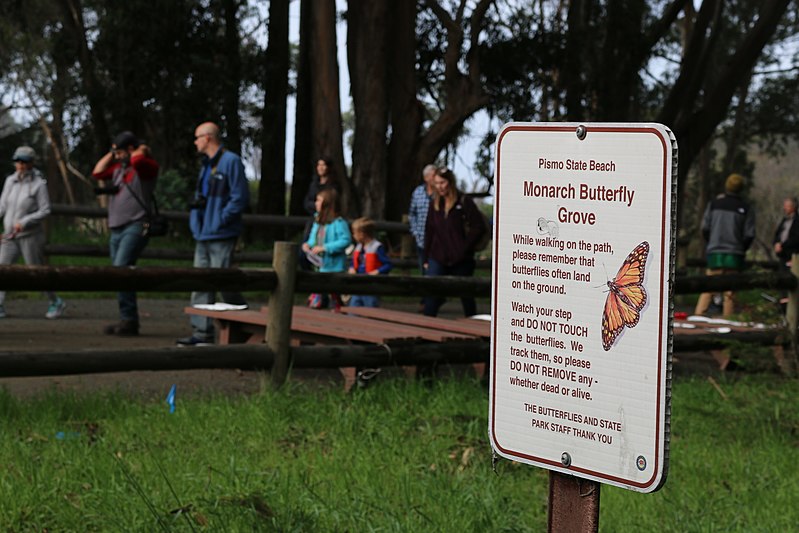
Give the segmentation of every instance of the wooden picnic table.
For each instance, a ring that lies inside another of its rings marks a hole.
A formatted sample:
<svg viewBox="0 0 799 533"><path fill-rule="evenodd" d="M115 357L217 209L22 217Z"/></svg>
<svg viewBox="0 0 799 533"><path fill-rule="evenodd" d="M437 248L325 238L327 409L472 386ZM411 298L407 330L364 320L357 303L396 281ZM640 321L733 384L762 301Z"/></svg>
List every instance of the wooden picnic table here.
<svg viewBox="0 0 799 533"><path fill-rule="evenodd" d="M455 340L469 340L480 341L490 334L490 322L472 324L454 320L426 317L399 311L380 310L376 313L372 311L360 311L375 317L324 310L311 309L303 306L294 306L292 310L291 331L291 342L296 345L304 342L318 344L341 344L366 343L379 345L398 341L439 343ZM201 309L190 307L184 308L185 313L213 318L218 325L218 344L244 343L255 344L264 342L269 310L265 305L259 310L235 310L225 311ZM353 367L339 368L344 378L344 390L349 390L357 380L357 369ZM473 365L478 377L484 373L485 364L480 363ZM415 367L403 367L407 375L413 375L416 371ZM350 311L357 308L343 308Z"/></svg>
<svg viewBox="0 0 799 533"><path fill-rule="evenodd" d="M295 342L337 343L362 342L376 344L402 340L418 340L432 342L475 339L488 336L489 324L465 325L459 321L445 319L423 320L427 325L418 325L418 315L396 311L389 313L393 318L384 317L380 319L346 313L312 309L302 306L294 306L292 310L291 336ZM269 309L224 311L201 309L190 307L183 308L185 313L213 318L218 323L218 344L245 343L260 343L264 341L265 328L267 324Z"/></svg>

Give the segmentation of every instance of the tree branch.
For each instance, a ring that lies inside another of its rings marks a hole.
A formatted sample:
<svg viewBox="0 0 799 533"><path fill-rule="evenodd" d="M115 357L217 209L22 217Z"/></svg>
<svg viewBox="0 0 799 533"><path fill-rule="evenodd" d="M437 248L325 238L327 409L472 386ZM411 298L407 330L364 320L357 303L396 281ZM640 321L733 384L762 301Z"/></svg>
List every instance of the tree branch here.
<svg viewBox="0 0 799 533"><path fill-rule="evenodd" d="M643 58L668 31L689 0L674 0L664 11L662 15L656 22L651 25L644 36L642 44L639 50L639 55Z"/></svg>
<svg viewBox="0 0 799 533"><path fill-rule="evenodd" d="M721 10L720 0L704 0L683 57L680 74L660 112L657 120L666 124L674 124L685 102L692 102L696 96L694 91L698 90L695 81L701 71L710 49L707 36L707 32L712 20L717 17Z"/></svg>

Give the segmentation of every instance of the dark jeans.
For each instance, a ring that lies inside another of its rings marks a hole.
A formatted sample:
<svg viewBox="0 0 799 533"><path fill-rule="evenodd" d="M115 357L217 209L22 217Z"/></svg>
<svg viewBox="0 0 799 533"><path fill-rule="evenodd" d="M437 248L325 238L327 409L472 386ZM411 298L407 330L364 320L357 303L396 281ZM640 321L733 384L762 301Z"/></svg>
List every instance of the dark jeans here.
<svg viewBox="0 0 799 533"><path fill-rule="evenodd" d="M448 266L442 264L431 258L428 259L428 268L426 274L428 276L472 276L475 269L475 261L473 257L454 265ZM424 300L424 315L429 316L437 316L439 308L443 305L446 299L442 297L426 297ZM476 303L474 298L463 297L461 299L464 315L468 317L477 314L476 309Z"/></svg>
<svg viewBox="0 0 799 533"><path fill-rule="evenodd" d="M150 238L143 236L143 222L134 222L120 228L112 229L109 243L112 266L134 266L141 253L147 244ZM121 320L139 322L137 303L137 297L135 292L118 292L118 301Z"/></svg>

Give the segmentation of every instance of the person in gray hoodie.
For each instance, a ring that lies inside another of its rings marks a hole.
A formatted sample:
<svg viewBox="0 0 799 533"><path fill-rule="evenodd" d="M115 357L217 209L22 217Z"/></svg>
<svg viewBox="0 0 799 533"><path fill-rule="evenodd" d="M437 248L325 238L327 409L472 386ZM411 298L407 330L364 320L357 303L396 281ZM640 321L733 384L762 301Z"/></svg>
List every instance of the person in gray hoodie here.
<svg viewBox="0 0 799 533"><path fill-rule="evenodd" d="M0 198L0 217L2 217L4 230L0 242L0 265L14 264L21 254L27 265L44 265L44 252L45 236L41 222L48 216L51 210L46 181L39 170L34 168L35 152L30 146L20 146L15 151L12 158L16 169L15 173L6 178ZM49 319L54 319L63 315L67 304L53 292L47 292L49 306L45 316ZM0 318L5 318L5 292L0 290Z"/></svg>
<svg viewBox="0 0 799 533"><path fill-rule="evenodd" d="M745 185L745 178L739 174L729 174L725 182L725 191L709 202L705 210L701 226L702 235L707 243L706 247L707 275L733 274L741 271L744 267L744 261L747 250L755 239L755 210L742 196ZM713 293L706 292L700 295L695 308L694 315L708 315ZM735 310L734 292L724 290L722 314L725 319L729 319Z"/></svg>

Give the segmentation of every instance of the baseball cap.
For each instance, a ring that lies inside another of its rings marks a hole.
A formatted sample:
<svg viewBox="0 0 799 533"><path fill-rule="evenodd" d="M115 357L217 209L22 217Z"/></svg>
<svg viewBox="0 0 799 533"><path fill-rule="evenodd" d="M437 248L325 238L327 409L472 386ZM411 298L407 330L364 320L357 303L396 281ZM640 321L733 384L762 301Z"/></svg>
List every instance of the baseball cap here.
<svg viewBox="0 0 799 533"><path fill-rule="evenodd" d="M123 131L115 136L113 140L113 146L119 149L125 149L132 145L133 149L138 147L140 143L137 137L130 131Z"/></svg>

